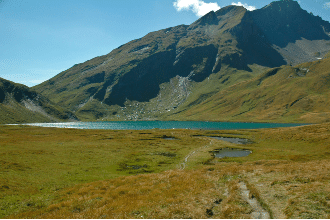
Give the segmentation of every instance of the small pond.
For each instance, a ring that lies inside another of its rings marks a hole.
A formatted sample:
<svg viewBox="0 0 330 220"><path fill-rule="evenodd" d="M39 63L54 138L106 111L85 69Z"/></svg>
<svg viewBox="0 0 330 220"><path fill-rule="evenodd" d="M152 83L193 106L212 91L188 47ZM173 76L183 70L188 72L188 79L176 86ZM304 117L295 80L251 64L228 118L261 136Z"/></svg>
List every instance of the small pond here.
<svg viewBox="0 0 330 220"><path fill-rule="evenodd" d="M211 153L213 153L216 158L234 157L243 157L247 156L253 152L249 150L240 149L230 148L221 148L223 149L218 149L214 151L211 151Z"/></svg>
<svg viewBox="0 0 330 220"><path fill-rule="evenodd" d="M163 139L166 140L176 140L178 139L172 136L164 135L160 137Z"/></svg>
<svg viewBox="0 0 330 220"><path fill-rule="evenodd" d="M176 138L170 137L163 137L164 140L178 140Z"/></svg>
<svg viewBox="0 0 330 220"><path fill-rule="evenodd" d="M225 137L209 136L211 138L218 139L216 140L221 140L236 144L246 144L253 143L250 140L241 138L237 138Z"/></svg>

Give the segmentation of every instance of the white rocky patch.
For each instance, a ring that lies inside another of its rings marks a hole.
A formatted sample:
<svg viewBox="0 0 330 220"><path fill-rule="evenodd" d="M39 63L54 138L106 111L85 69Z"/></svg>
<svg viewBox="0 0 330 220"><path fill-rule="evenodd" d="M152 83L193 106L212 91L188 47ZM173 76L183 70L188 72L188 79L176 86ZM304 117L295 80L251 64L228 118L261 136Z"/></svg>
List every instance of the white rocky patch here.
<svg viewBox="0 0 330 220"><path fill-rule="evenodd" d="M56 119L44 111L44 110L39 104L34 102L33 100L29 99L25 100L24 99L21 103L25 106L25 108L33 112L35 112L39 113L44 116L52 120L55 120L56 122Z"/></svg>

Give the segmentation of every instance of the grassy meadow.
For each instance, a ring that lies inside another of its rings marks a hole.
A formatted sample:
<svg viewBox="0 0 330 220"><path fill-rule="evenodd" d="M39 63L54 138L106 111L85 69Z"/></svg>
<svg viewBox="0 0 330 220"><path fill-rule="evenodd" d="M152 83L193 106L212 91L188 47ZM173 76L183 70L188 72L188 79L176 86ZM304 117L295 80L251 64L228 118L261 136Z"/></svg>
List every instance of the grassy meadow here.
<svg viewBox="0 0 330 220"><path fill-rule="evenodd" d="M250 199L255 197L272 218L330 218L330 123L323 124L289 128L250 130L205 131L199 130L139 130L135 131L119 130L86 130L47 128L20 126L0 126L0 218L251 218L254 211L252 206L242 197L241 183L245 183L249 190ZM212 157L210 151L225 147L248 149L254 152L247 157L218 159ZM206 137L207 136L239 137L249 139L252 143L245 145L238 145Z"/></svg>

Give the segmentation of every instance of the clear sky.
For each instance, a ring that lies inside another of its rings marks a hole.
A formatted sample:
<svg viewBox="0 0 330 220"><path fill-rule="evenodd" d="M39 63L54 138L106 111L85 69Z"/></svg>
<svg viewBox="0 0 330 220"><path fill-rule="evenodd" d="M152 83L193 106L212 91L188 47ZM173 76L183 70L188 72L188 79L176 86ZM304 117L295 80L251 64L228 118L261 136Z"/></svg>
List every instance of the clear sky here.
<svg viewBox="0 0 330 220"><path fill-rule="evenodd" d="M97 56L105 55L121 45L135 39L140 38L150 32L182 24L190 24L210 10L215 10L233 4L243 5L250 10L261 8L271 2L271 0L247 1L216 0L210 1L204 0L0 0L0 77L29 86L33 86L42 82L71 67L75 64L81 63ZM298 0L303 9L320 16L325 20L330 21L330 0Z"/></svg>

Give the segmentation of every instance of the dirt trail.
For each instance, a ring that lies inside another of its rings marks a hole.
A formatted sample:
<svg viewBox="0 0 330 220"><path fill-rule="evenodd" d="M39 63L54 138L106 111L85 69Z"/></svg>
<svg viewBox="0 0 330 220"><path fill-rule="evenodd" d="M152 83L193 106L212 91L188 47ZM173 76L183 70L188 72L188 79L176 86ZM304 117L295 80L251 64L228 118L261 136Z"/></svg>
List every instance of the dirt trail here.
<svg viewBox="0 0 330 220"><path fill-rule="evenodd" d="M251 207L253 211L252 210L251 217L253 219L270 219L270 215L268 211L264 210L260 203L259 202L255 197L250 198L250 191L247 187L245 183L242 181L238 183L239 187L240 193L242 197ZM212 141L209 144L202 147L189 153L181 164L179 164L179 169L184 170L188 161L190 157L202 149L210 146L213 144ZM212 209L213 209L215 205L213 203L213 205L209 210L208 208L206 212L209 217L213 215L213 213ZM225 190L224 196L228 197L229 193L228 189ZM221 201L217 203L218 205Z"/></svg>
<svg viewBox="0 0 330 220"><path fill-rule="evenodd" d="M189 157L190 157L197 152L202 149L210 146L213 144L213 140L212 142L211 140L209 144L202 147L192 152L185 157L184 162L179 165L179 169L184 170L187 162L188 162Z"/></svg>
<svg viewBox="0 0 330 220"><path fill-rule="evenodd" d="M250 198L249 196L250 192L245 183L244 182L240 182L239 185L243 199L249 203L253 210L253 211L251 214L251 218L254 219L270 219L270 216L268 212L262 208L262 207L256 198Z"/></svg>

